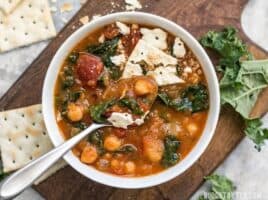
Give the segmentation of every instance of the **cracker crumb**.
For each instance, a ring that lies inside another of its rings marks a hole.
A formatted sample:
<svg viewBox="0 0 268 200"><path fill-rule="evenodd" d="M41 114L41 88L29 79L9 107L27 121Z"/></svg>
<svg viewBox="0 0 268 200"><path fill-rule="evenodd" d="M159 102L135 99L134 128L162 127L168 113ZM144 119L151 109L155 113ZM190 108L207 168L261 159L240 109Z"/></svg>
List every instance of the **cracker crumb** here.
<svg viewBox="0 0 268 200"><path fill-rule="evenodd" d="M61 16L61 20L63 23L67 23L68 21L66 18L62 17Z"/></svg>
<svg viewBox="0 0 268 200"><path fill-rule="evenodd" d="M142 7L141 3L137 0L125 0L126 6L126 10L129 11L133 11L137 9L141 9Z"/></svg>
<svg viewBox="0 0 268 200"><path fill-rule="evenodd" d="M83 16L85 17L81 17L79 20L83 25L87 24L89 21L89 17L87 16Z"/></svg>
<svg viewBox="0 0 268 200"><path fill-rule="evenodd" d="M69 11L73 10L73 5L70 3L64 3L60 9L60 11L61 13L66 12L71 12Z"/></svg>

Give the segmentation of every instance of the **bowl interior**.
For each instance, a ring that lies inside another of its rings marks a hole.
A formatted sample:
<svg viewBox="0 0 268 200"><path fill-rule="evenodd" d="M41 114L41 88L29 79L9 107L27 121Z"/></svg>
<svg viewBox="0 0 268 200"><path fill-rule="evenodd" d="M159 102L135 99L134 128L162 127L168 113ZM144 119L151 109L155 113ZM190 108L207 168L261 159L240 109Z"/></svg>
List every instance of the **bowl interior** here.
<svg viewBox="0 0 268 200"><path fill-rule="evenodd" d="M93 21L82 27L69 37L62 45L57 52L52 61L47 72L43 88L42 101L44 119L48 132L53 144L57 146L65 141L64 140L57 125L54 110L54 89L57 77L63 61L67 56L74 46L90 33L99 28L116 21L129 22L153 26L162 28L174 35L181 37L182 39L193 52L196 56L201 64L208 83L210 108L209 110L207 122L200 139L188 155L176 165L159 173L148 176L135 178L125 177L121 177L114 175L101 172L92 167L84 164L75 156L70 152L65 155L64 158L75 170L87 177L97 182L114 187L125 188L142 188L156 185L167 181L182 173L187 169L199 158L206 148L210 141L214 133L218 118L220 105L219 99L219 90L217 78L212 64L205 51L194 37L181 27L178 25L164 18L150 14L135 12L122 12L108 15Z"/></svg>

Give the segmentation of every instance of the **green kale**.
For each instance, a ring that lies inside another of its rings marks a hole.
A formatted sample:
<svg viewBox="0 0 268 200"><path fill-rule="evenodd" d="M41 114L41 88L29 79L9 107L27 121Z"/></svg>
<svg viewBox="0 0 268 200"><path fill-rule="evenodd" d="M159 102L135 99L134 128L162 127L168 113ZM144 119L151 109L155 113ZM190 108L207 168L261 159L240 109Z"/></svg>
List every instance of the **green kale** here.
<svg viewBox="0 0 268 200"><path fill-rule="evenodd" d="M113 106L116 102L115 100L111 100L104 102L90 107L90 114L92 118L95 122L101 123L106 122L106 118L103 115L109 107Z"/></svg>
<svg viewBox="0 0 268 200"><path fill-rule="evenodd" d="M268 129L264 128L262 128L262 121L261 123L260 119L255 119L251 120L246 120L246 124L245 133L255 144L255 148L259 151L261 150L261 146L264 145L264 141L268 139Z"/></svg>
<svg viewBox="0 0 268 200"><path fill-rule="evenodd" d="M62 86L62 89L65 90L73 86L75 82L74 75L74 70L72 66L68 66L64 67L64 76L61 82Z"/></svg>
<svg viewBox="0 0 268 200"><path fill-rule="evenodd" d="M193 113L201 111L208 109L209 106L208 101L208 92L206 86L202 84L196 84L198 85L194 85L190 86L181 92L180 97L175 99L171 99L166 93L162 92L159 93L158 96L166 105L178 111L189 111Z"/></svg>
<svg viewBox="0 0 268 200"><path fill-rule="evenodd" d="M101 154L101 155L105 153L104 145L104 141L103 134L104 134L102 130L96 130L96 131L90 134L89 133L88 140L91 144L95 145L97 149L99 154Z"/></svg>
<svg viewBox="0 0 268 200"><path fill-rule="evenodd" d="M120 99L118 102L120 106L123 106L129 108L132 112L134 114L139 115L143 115L144 113L141 109L139 105L135 99L134 98L127 97Z"/></svg>
<svg viewBox="0 0 268 200"><path fill-rule="evenodd" d="M80 129L80 131L81 131L85 130L88 126L86 123L82 122L78 122L72 125L75 126L73 127Z"/></svg>
<svg viewBox="0 0 268 200"><path fill-rule="evenodd" d="M68 59L67 59L70 64L76 64L79 56L79 53L75 52L71 52L68 57Z"/></svg>
<svg viewBox="0 0 268 200"><path fill-rule="evenodd" d="M231 85L227 85L226 81L224 86L220 85L221 87L221 98L222 104L228 103L239 113L246 119L250 119L250 113L254 106L261 91L268 86L268 60L261 60L257 61L253 60L251 61L243 61L239 64L241 66L237 75L235 78L236 86Z"/></svg>
<svg viewBox="0 0 268 200"><path fill-rule="evenodd" d="M227 80L233 84L240 68L239 63L239 61L243 58L247 59L251 59L252 55L248 52L247 47L243 42L237 35L237 30L232 27L228 27L218 32L214 31L210 31L200 39L200 43L205 47L210 48L216 51L221 57L219 61L219 68L224 72L225 72L223 77L221 81L222 86L226 80Z"/></svg>
<svg viewBox="0 0 268 200"><path fill-rule="evenodd" d="M233 28L228 27L219 32L211 31L201 38L200 43L204 46L212 49L219 53L220 57L220 68L223 75L222 79L220 81L220 85L221 101L222 105L229 104L245 119L246 125L245 133L256 145L256 147L259 151L261 146L267 138L264 130L260 128L257 122L259 118L252 121L250 113L254 106L261 91L268 86L268 60L262 60L256 61L248 51L246 46L236 35L237 31Z"/></svg>
<svg viewBox="0 0 268 200"><path fill-rule="evenodd" d="M224 176L223 176L215 174L210 176L205 177L205 179L209 181L211 185L211 187L207 195L202 195L197 199L202 200L232 200L232 195L235 188L231 180L230 180Z"/></svg>
<svg viewBox="0 0 268 200"><path fill-rule="evenodd" d="M113 152L118 153L124 153L122 154L132 153L136 151L137 151L137 149L134 145L130 144L126 144L124 145L117 150Z"/></svg>
<svg viewBox="0 0 268 200"><path fill-rule="evenodd" d="M96 45L92 45L88 47L87 46L87 51L90 53L100 57L102 60L105 66L108 70L112 78L116 80L117 79L120 77L121 73L119 67L115 66L112 62L110 58L110 57L115 55L119 39L119 37L116 37L110 40L107 40L104 42L100 44Z"/></svg>
<svg viewBox="0 0 268 200"><path fill-rule="evenodd" d="M161 159L161 164L165 167L169 167L176 164L178 162L179 158L179 156L177 152L180 143L176 137L171 135L169 135L165 137L164 142L164 146L165 148L162 160Z"/></svg>

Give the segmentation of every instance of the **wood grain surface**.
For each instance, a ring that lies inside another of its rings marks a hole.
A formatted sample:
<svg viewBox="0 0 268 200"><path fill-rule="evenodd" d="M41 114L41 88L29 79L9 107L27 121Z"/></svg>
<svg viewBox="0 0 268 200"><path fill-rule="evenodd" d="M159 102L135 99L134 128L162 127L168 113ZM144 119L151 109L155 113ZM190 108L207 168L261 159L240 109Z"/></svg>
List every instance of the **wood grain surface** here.
<svg viewBox="0 0 268 200"><path fill-rule="evenodd" d="M86 199L103 200L107 199L111 200L138 199L144 200L149 199L163 199L186 200L196 191L203 181L203 177L211 173L228 155L244 137L242 132L243 122L239 116L229 107L223 107L215 135L205 152L196 163L183 174L167 183L151 188L135 190L128 190L118 189L102 185L89 180L78 173L70 167L65 168L39 185L35 187L46 199L53 200L69 200ZM224 26L228 25L232 25L241 30L240 17L243 7L247 1L245 0L223 0L225 1L214 0L140 0L144 6L143 11L153 13L167 18L177 23L185 28L197 38L209 30L214 29L220 29ZM124 7L123 0L115 0L122 6L115 9L111 6L111 0L89 0L80 11L66 26L30 66L0 101L0 110L5 110L38 103L41 103L41 97L43 80L48 66L54 54L67 37L79 27L79 18L87 15L90 17L96 14L105 14L117 11L122 11ZM261 94L259 99L252 114L258 117L268 110L268 89ZM241 33L242 38L247 41L251 50L256 58L263 58L268 56L249 41L243 33ZM217 58L210 51L209 53L215 64L217 63Z"/></svg>

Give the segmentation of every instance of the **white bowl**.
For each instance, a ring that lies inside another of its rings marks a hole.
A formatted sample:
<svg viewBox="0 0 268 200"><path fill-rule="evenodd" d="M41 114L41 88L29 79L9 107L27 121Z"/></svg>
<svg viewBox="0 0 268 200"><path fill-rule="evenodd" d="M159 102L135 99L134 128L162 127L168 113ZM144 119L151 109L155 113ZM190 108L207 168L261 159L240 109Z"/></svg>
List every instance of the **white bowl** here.
<svg viewBox="0 0 268 200"><path fill-rule="evenodd" d="M187 156L177 164L159 173L143 177L123 177L101 172L92 167L84 164L71 152L67 153L64 157L65 161L77 171L90 179L103 184L115 187L124 188L145 188L163 183L181 174L186 170L199 158L206 148L211 140L218 120L220 106L220 102L218 81L211 61L206 53L197 40L193 36L180 26L164 18L150 14L138 12L122 12L104 16L85 25L72 34L60 47L52 60L46 75L43 89L42 100L44 119L48 132L53 144L57 146L64 142L64 139L57 125L54 110L54 89L57 77L64 60L73 48L74 47L91 32L99 28L116 21L129 22L154 26L162 28L173 34L182 38L182 39L197 57L203 68L204 73L208 83L209 94L209 103L210 107L205 128L198 142Z"/></svg>

